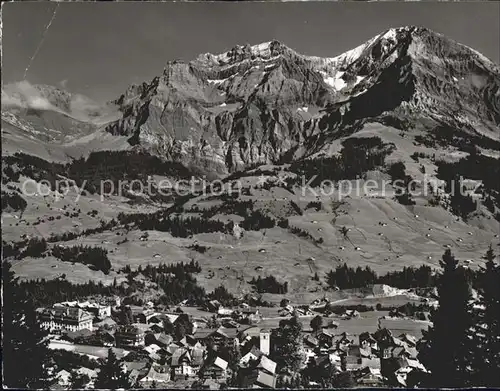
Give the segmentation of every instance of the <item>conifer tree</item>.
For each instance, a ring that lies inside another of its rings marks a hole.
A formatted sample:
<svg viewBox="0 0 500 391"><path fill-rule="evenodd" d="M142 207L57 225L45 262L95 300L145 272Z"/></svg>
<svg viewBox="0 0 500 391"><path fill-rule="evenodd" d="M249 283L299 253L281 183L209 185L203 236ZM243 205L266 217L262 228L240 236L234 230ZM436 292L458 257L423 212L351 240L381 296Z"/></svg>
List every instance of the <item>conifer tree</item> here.
<svg viewBox="0 0 500 391"><path fill-rule="evenodd" d="M79 374L75 371L71 371L71 376L69 380L70 384L70 388L75 390L79 389L83 389L89 383L90 379L88 375L84 374Z"/></svg>
<svg viewBox="0 0 500 391"><path fill-rule="evenodd" d="M472 324L471 307L469 302L471 298L470 289L463 268L458 266L458 262L448 248L444 254L440 263L443 271L438 280L439 307L432 313L433 324L424 335L423 343L420 347L419 358L422 363L431 373L425 386L436 387L466 387L469 377L469 372L467 363L469 355L470 343L468 337Z"/></svg>
<svg viewBox="0 0 500 391"><path fill-rule="evenodd" d="M310 325L313 331L315 332L321 329L321 328L323 324L323 319L321 315L317 315L311 320Z"/></svg>
<svg viewBox="0 0 500 391"><path fill-rule="evenodd" d="M95 383L95 389L107 389L130 388L129 380L127 375L123 372L115 353L111 347L108 351L108 356L99 373Z"/></svg>
<svg viewBox="0 0 500 391"><path fill-rule="evenodd" d="M496 257L491 245L484 258L486 261L486 267L481 277L479 291L480 289L481 304L477 321L479 325L477 335L474 336L476 341L475 345L479 347L476 352L474 369L477 371L477 385L496 387L500 386L500 376L499 372L500 366L500 265L495 261Z"/></svg>
<svg viewBox="0 0 500 391"><path fill-rule="evenodd" d="M3 317L2 321L3 335L3 344L2 348L4 385L10 388L45 388L48 384L47 366L49 357L47 333L39 327L36 317L35 308L23 289L19 288L18 281L11 269L10 263L2 262L2 307Z"/></svg>
<svg viewBox="0 0 500 391"><path fill-rule="evenodd" d="M280 369L288 369L294 371L298 370L300 367L304 358L301 349L300 338L302 330L302 326L295 314L291 319L280 320L279 328L273 330L271 339L273 346L271 354L271 359L277 363Z"/></svg>

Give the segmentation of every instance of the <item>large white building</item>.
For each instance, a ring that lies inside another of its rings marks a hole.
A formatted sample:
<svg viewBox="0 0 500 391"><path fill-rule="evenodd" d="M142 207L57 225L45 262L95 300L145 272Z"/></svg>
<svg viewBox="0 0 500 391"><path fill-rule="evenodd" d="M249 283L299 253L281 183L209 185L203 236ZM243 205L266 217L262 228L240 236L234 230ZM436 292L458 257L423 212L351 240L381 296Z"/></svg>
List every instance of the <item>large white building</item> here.
<svg viewBox="0 0 500 391"><path fill-rule="evenodd" d="M104 319L111 316L111 305L103 305L96 303L87 301L83 302L73 301L71 302L64 302L54 305L57 306L62 306L75 308L79 308L91 313L96 317L100 319Z"/></svg>
<svg viewBox="0 0 500 391"><path fill-rule="evenodd" d="M92 330L94 315L79 308L75 308L62 306L55 306L51 308L46 308L39 311L39 320L42 327L51 331L59 330L78 331L85 329Z"/></svg>

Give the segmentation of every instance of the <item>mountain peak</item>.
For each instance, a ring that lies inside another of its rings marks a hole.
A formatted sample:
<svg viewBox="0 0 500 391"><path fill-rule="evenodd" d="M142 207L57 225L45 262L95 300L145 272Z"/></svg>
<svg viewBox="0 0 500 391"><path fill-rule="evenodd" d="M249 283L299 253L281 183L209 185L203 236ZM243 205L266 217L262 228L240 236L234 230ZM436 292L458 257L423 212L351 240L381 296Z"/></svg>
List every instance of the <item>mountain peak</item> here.
<svg viewBox="0 0 500 391"><path fill-rule="evenodd" d="M275 57L287 51L293 52L291 49L278 40L273 40L253 45L248 44L242 45L237 45L226 51L219 54L206 53L199 56L195 61L210 65L227 65L246 60L262 59L265 60Z"/></svg>

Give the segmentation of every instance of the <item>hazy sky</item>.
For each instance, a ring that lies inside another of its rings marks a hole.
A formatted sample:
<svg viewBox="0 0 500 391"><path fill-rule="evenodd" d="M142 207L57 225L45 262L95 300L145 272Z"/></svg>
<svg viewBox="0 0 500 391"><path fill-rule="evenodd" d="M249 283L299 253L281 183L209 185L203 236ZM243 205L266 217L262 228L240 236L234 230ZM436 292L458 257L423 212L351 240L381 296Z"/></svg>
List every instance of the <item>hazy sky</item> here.
<svg viewBox="0 0 500 391"><path fill-rule="evenodd" d="M59 4L57 15L46 35L45 41L27 75L27 81L63 86L73 92L79 92L99 100L116 98L131 84L149 80L161 73L166 61L177 59L190 60L205 52L219 53L239 44L254 44L277 39L301 53L320 56L334 56L358 45L388 28L406 25L421 25L442 33L481 52L494 61L500 63L500 2L462 2L458 3L402 2L352 2L246 3L242 2L154 3L71 2ZM44 28L52 16L57 3L37 2L3 3L3 83L22 81L24 72L41 39Z"/></svg>

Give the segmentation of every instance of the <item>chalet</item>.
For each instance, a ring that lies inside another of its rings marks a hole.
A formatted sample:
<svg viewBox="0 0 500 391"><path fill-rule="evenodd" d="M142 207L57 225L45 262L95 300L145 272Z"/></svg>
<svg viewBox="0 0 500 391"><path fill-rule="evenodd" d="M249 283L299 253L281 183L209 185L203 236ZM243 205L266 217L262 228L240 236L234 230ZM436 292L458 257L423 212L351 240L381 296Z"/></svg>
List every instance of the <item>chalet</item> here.
<svg viewBox="0 0 500 391"><path fill-rule="evenodd" d="M308 335L304 337L303 342L303 352L305 356L305 361L306 363L310 361L315 358L319 352L317 339L315 338L311 335Z"/></svg>
<svg viewBox="0 0 500 391"><path fill-rule="evenodd" d="M221 316L229 316L233 315L234 311L234 310L227 308L222 307L217 310L217 314Z"/></svg>
<svg viewBox="0 0 500 391"><path fill-rule="evenodd" d="M198 346L200 347L194 347L191 351L191 359L192 357L191 365L195 371L197 371L203 366L207 353L205 347L204 347Z"/></svg>
<svg viewBox="0 0 500 391"><path fill-rule="evenodd" d="M199 329L195 330L194 335L194 336L198 341L202 342L208 339L217 329L215 328L207 328L203 329Z"/></svg>
<svg viewBox="0 0 500 391"><path fill-rule="evenodd" d="M380 359L373 354L372 354L371 350L365 349L359 346L355 346L351 345L348 349L348 353L345 357L346 370L355 370L359 369L363 367L380 368Z"/></svg>
<svg viewBox="0 0 500 391"><path fill-rule="evenodd" d="M249 361L245 367L241 367L239 372L240 376L240 386L247 388L276 388L276 363L263 355L257 360Z"/></svg>
<svg viewBox="0 0 500 391"><path fill-rule="evenodd" d="M354 342L355 341L351 340L346 332L345 332L340 335L341 336L336 337L334 342L336 347L340 349L345 350L345 348L349 348Z"/></svg>
<svg viewBox="0 0 500 391"><path fill-rule="evenodd" d="M111 329L115 328L117 324L112 318L108 317L96 323L94 323L94 327L97 328L107 329Z"/></svg>
<svg viewBox="0 0 500 391"><path fill-rule="evenodd" d="M397 337L410 347L416 347L417 343L417 339L413 336L409 334L405 333L404 333Z"/></svg>
<svg viewBox="0 0 500 391"><path fill-rule="evenodd" d="M87 329L81 329L83 330L75 331L71 331L63 330L61 333L61 339L76 343L86 343L88 339L92 337L94 334L91 330Z"/></svg>
<svg viewBox="0 0 500 391"><path fill-rule="evenodd" d="M138 381L143 386L147 385L151 385L153 382L157 384L167 383L171 380L171 376L168 368L164 367L159 367L155 368L152 364L147 374L143 378Z"/></svg>
<svg viewBox="0 0 500 391"><path fill-rule="evenodd" d="M88 377L89 381L85 386L84 388L94 388L95 379L97 378L98 374L96 370L90 369L85 367L81 367L77 369L73 372L80 376L84 375Z"/></svg>
<svg viewBox="0 0 500 391"><path fill-rule="evenodd" d="M247 320L251 323L256 323L260 321L261 320L261 316L259 311L258 308L254 307L243 307L238 310L241 314L243 318Z"/></svg>
<svg viewBox="0 0 500 391"><path fill-rule="evenodd" d="M226 328L236 328L240 327L239 323L233 320L226 320L222 322L222 326Z"/></svg>
<svg viewBox="0 0 500 391"><path fill-rule="evenodd" d="M79 331L85 329L91 330L94 316L91 314L79 308L58 306L54 306L53 308L43 309L39 312L39 321L42 328L50 330L50 331L59 330Z"/></svg>
<svg viewBox="0 0 500 391"><path fill-rule="evenodd" d="M178 342L179 344L185 347L193 347L197 342L197 340L191 335L186 335Z"/></svg>
<svg viewBox="0 0 500 391"><path fill-rule="evenodd" d="M316 334L316 338L318 341L320 347L325 348L329 348L333 346L334 344L334 336L331 332L326 329L323 329Z"/></svg>
<svg viewBox="0 0 500 391"><path fill-rule="evenodd" d="M393 347L391 353L391 357L404 357L409 359L416 358L418 354L416 348L409 347L405 346L395 346L397 347Z"/></svg>
<svg viewBox="0 0 500 391"><path fill-rule="evenodd" d="M206 305L208 311L216 313L221 307L222 309L222 304L217 300L210 300Z"/></svg>
<svg viewBox="0 0 500 391"><path fill-rule="evenodd" d="M175 379L184 377L186 378L197 374L197 370L193 367L192 362L192 357L188 349L184 348L179 348L173 352L171 360L172 377Z"/></svg>
<svg viewBox="0 0 500 391"><path fill-rule="evenodd" d="M247 340L249 340L253 338L259 338L261 330L260 327L255 326L251 326L243 329L239 331L238 336L240 343L242 343Z"/></svg>
<svg viewBox="0 0 500 391"><path fill-rule="evenodd" d="M200 318L193 318L192 321L193 327L196 329L207 328L208 326L208 322L206 319Z"/></svg>
<svg viewBox="0 0 500 391"><path fill-rule="evenodd" d="M319 342L317 338L310 334L309 334L305 336L303 340L305 347L310 349L313 350L317 348L319 346Z"/></svg>
<svg viewBox="0 0 500 391"><path fill-rule="evenodd" d="M152 344L147 346L143 349L154 362L159 362L164 360L167 355L167 351L158 345L154 344Z"/></svg>
<svg viewBox="0 0 500 391"><path fill-rule="evenodd" d="M342 318L349 319L360 316L359 312L356 310L346 309L341 315Z"/></svg>
<svg viewBox="0 0 500 391"><path fill-rule="evenodd" d="M213 379L205 379L201 385L200 384L200 389L209 390L217 390L221 388L221 384Z"/></svg>
<svg viewBox="0 0 500 391"><path fill-rule="evenodd" d="M311 316L315 314L307 308L299 307L295 309L296 313L300 316Z"/></svg>
<svg viewBox="0 0 500 391"><path fill-rule="evenodd" d="M359 335L359 346L365 349L377 350L378 349L377 340L368 332L364 332Z"/></svg>
<svg viewBox="0 0 500 391"><path fill-rule="evenodd" d="M341 364L342 360L342 356L344 355L344 352L341 353L340 351L332 351L334 352L329 352L328 355L329 361L333 364L337 366Z"/></svg>
<svg viewBox="0 0 500 391"><path fill-rule="evenodd" d="M228 362L223 359L219 357L216 357L208 363L203 367L203 369L201 377L204 379L212 379L223 380L227 378Z"/></svg>
<svg viewBox="0 0 500 391"><path fill-rule="evenodd" d="M155 336L156 344L164 348L165 348L172 343L173 339L174 338L170 335L164 333L160 333L160 334Z"/></svg>
<svg viewBox="0 0 500 391"><path fill-rule="evenodd" d="M118 328L115 334L115 339L117 347L125 347L140 346L145 344L145 334L140 328L135 325L125 325Z"/></svg>
<svg viewBox="0 0 500 391"><path fill-rule="evenodd" d="M269 374L273 375L277 374L276 373L277 364L264 355L262 355L258 361L256 368Z"/></svg>
<svg viewBox="0 0 500 391"><path fill-rule="evenodd" d="M281 300L281 305L279 306L284 307L285 307L291 303L290 299L285 298Z"/></svg>
<svg viewBox="0 0 500 391"><path fill-rule="evenodd" d="M167 352L167 353L169 356L173 356L174 353L178 350L182 348L183 347L179 344L175 343L171 343L165 348Z"/></svg>
<svg viewBox="0 0 500 391"><path fill-rule="evenodd" d="M238 343L237 337L238 333L238 329L231 328L219 327L219 328L207 336L206 339L208 339L212 342L214 346L218 346L220 344L224 342Z"/></svg>
<svg viewBox="0 0 500 391"><path fill-rule="evenodd" d="M240 367L247 367L249 363L258 360L263 354L257 347L253 346L249 352L248 352L243 356L241 358L238 363Z"/></svg>
<svg viewBox="0 0 500 391"><path fill-rule="evenodd" d="M421 363L416 360L408 359L400 357L392 357L388 359L381 360L382 365L381 370L382 375L388 379L390 383L405 387L410 386L415 386L408 383L409 378L408 377L409 374L414 372L427 372L425 368Z"/></svg>
<svg viewBox="0 0 500 391"><path fill-rule="evenodd" d="M130 308L134 322L138 323L142 323L144 324L148 323L149 318L154 315L154 310L150 308L146 308L139 306L127 306Z"/></svg>
<svg viewBox="0 0 500 391"><path fill-rule="evenodd" d="M244 374L241 380L241 387L246 388L257 388L274 389L276 386L276 376L267 373L259 370L255 370Z"/></svg>
<svg viewBox="0 0 500 391"><path fill-rule="evenodd" d="M150 325L149 328L152 332L156 334L158 333L162 333L164 330L163 326L157 323L154 323Z"/></svg>
<svg viewBox="0 0 500 391"><path fill-rule="evenodd" d="M356 380L357 385L365 387L383 387L384 385L383 378L380 372L380 369L378 369L367 366L363 368L356 373L355 382Z"/></svg>
<svg viewBox="0 0 500 391"><path fill-rule="evenodd" d="M129 372L136 371L138 376L145 376L149 370L150 362L147 358L131 357L134 354L130 353L132 354L127 355L125 359L121 363L121 369L125 372Z"/></svg>
<svg viewBox="0 0 500 391"><path fill-rule="evenodd" d="M166 314L159 314L157 313L150 316L147 321L148 324L155 324L160 325L165 321L170 320L169 317L168 318Z"/></svg>

